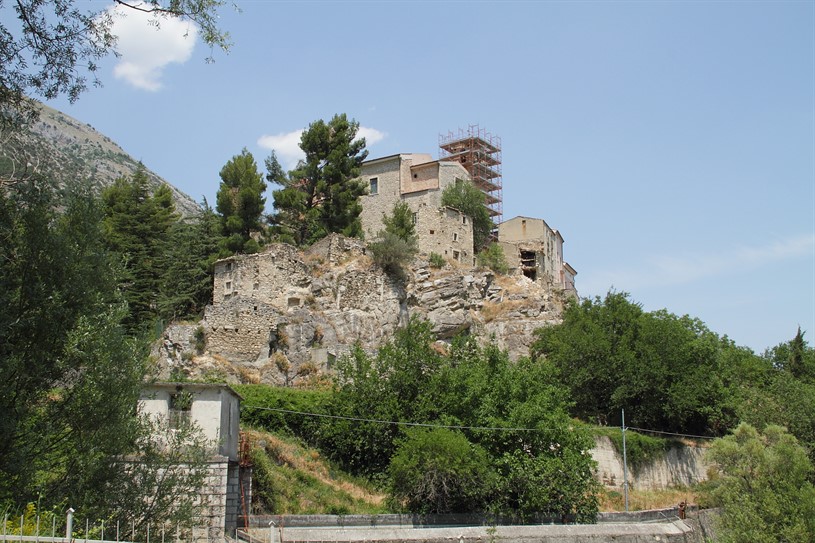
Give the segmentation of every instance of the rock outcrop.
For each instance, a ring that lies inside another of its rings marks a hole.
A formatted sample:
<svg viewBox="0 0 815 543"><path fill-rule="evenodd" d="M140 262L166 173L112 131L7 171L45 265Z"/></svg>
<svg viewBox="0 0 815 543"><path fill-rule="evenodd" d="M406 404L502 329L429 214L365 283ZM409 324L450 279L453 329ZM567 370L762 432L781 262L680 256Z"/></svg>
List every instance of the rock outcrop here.
<svg viewBox="0 0 815 543"><path fill-rule="evenodd" d="M564 299L561 293L546 289L522 276L497 276L489 270L466 267L452 261L438 269L432 268L426 258L416 258L403 280L388 275L366 256L364 242L333 235L303 252L284 244L273 245L261 254L235 256L216 263L213 304L206 309L203 321L194 325L170 326L155 351L165 375L175 368L194 373L218 370L231 381L294 384L304 380L318 378L355 345L373 353L413 316L430 321L440 342L446 342L458 334L469 333L498 345L514 359L528 355L535 329L560 322ZM202 353L201 337L206 339Z"/></svg>

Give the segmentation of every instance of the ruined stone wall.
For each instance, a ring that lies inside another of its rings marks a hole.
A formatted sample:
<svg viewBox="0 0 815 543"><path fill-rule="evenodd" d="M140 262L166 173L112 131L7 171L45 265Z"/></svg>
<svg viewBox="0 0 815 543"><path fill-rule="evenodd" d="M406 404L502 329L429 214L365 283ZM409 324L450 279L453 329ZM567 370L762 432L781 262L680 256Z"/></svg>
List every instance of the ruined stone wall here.
<svg viewBox="0 0 815 543"><path fill-rule="evenodd" d="M285 244L274 244L261 253L249 255L238 255L216 262L214 272L213 295L213 304L220 304L227 300L241 297L263 302L272 306L283 309L305 296L306 292L304 288L310 281L308 267L302 260L295 247Z"/></svg>
<svg viewBox="0 0 815 543"><path fill-rule="evenodd" d="M365 351L374 352L413 316L429 320L439 340L446 341L464 330L506 349L513 360L528 354L535 328L560 322L563 303L557 292L548 290L524 277L495 276L492 271L471 267L467 261L471 239L463 229L460 239L462 263L450 261L441 269L430 268L427 255L418 255L403 280L393 277L371 262L358 240L327 239L304 253L273 245L267 252L219 261L215 290L227 280L234 282L231 296L215 296L216 302L206 308L203 320L196 325L169 328L155 350L166 375L172 367L190 371L224 371L229 382L263 382L273 384L293 384L329 369L335 359L348 352L357 342ZM447 230L466 226L456 210L425 207L422 213L451 223ZM195 330L203 330L206 338L205 351L192 350Z"/></svg>

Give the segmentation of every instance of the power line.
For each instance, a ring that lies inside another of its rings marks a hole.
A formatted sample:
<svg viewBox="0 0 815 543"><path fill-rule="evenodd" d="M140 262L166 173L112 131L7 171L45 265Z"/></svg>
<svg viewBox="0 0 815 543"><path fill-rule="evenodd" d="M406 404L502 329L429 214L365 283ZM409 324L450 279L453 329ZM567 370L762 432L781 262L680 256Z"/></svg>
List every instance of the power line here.
<svg viewBox="0 0 815 543"><path fill-rule="evenodd" d="M675 433L671 432L647 429L634 427L626 427L626 429L639 431L644 432L683 437L701 439L710 439L708 440L718 439L717 437L696 435L688 434Z"/></svg>
<svg viewBox="0 0 815 543"><path fill-rule="evenodd" d="M403 426L452 429L496 431L524 431L528 432L549 431L558 431L563 430L560 428L528 428L506 427L471 426L459 425L448 425L433 423L422 423L373 419L313 413L277 408L273 408L257 406L242 406L242 408L256 409L300 415L358 422L364 422ZM574 431L575 427L570 427L569 430Z"/></svg>
<svg viewBox="0 0 815 543"><path fill-rule="evenodd" d="M399 426L469 430L496 431L518 431L531 432L562 431L564 428L532 428L510 427L473 426L459 425L448 425L436 423L423 423L385 420L324 414L277 408L247 405L242 405L242 408L270 411L312 417L382 424ZM715 437L676 433L633 427L625 427L630 430L690 438L705 439L716 439ZM569 426L568 431L582 430L592 432L592 427L577 427Z"/></svg>

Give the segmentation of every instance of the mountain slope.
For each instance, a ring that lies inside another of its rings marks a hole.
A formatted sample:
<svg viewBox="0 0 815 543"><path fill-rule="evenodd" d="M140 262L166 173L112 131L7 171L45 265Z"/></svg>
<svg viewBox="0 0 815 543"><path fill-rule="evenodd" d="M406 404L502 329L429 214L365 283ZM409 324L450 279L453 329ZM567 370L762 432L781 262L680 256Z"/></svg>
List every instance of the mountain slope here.
<svg viewBox="0 0 815 543"><path fill-rule="evenodd" d="M28 172L46 173L53 176L61 183L72 178L86 178L98 190L110 185L119 177L132 175L139 163L108 137L98 132L94 128L43 104L39 120L28 127L27 131L4 135L0 141L0 175L8 177L12 175L18 176ZM146 172L154 188L164 183L171 188L177 208L185 217L195 213L201 208L195 201L147 168Z"/></svg>

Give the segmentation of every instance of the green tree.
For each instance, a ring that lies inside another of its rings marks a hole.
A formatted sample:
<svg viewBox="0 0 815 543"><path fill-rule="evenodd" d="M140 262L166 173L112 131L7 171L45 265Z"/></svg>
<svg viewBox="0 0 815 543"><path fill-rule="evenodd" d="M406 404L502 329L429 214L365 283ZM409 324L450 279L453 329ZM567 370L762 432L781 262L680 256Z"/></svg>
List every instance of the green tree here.
<svg viewBox="0 0 815 543"><path fill-rule="evenodd" d="M741 349L707 329L701 321L687 316L679 317L666 311L645 312L624 293L609 292L604 299L585 300L566 309L562 324L538 330L532 349L534 355L545 358L560 383L569 388L575 403L574 414L586 420L615 424L619 423L621 410L625 408L627 423L636 426L695 434L704 433L720 435L737 422L732 397L740 382L728 366L747 364L756 358L751 352Z"/></svg>
<svg viewBox="0 0 815 543"><path fill-rule="evenodd" d="M486 508L495 483L495 476L486 453L481 447L471 444L462 433L442 428L433 429L415 428L406 431L406 437L401 441L389 466L390 484L390 494L399 506L412 513L427 514L466 513L481 511Z"/></svg>
<svg viewBox="0 0 815 543"><path fill-rule="evenodd" d="M442 194L442 204L459 210L471 219L473 228L474 253L481 251L489 242L494 225L490 217L486 204L486 195L470 182L457 180L455 184L447 186Z"/></svg>
<svg viewBox="0 0 815 543"><path fill-rule="evenodd" d="M413 213L409 206L405 202L399 201L394 206L389 216L383 217L383 223L385 227L385 232L389 233L409 243L416 243L416 237L415 226L413 220Z"/></svg>
<svg viewBox="0 0 815 543"><path fill-rule="evenodd" d="M372 254L374 262L388 272L393 274L402 279L406 277L404 266L414 257L418 250L418 245L413 222L413 213L405 202L397 202L390 215L383 217L384 230L379 232L376 239L367 246Z"/></svg>
<svg viewBox="0 0 815 543"><path fill-rule="evenodd" d="M492 346L480 347L473 338L458 338L447 354L435 349L431 325L414 319L372 358L358 350L337 365L337 389L328 412L340 417L320 432L320 445L338 462L353 472L380 479L387 474L398 477L390 482L396 498L416 510L420 496L433 498L432 509L489 510L529 519L538 514L589 521L596 515L597 507L593 462L586 452L593 444L591 437L568 416L566 390L552 381L547 364L527 360L511 363L506 353ZM477 494L470 495L456 487L440 488L457 475L476 473L496 475L485 502L481 502L483 486L473 487ZM405 426L357 419L465 427L461 434L439 431L412 433L404 442ZM404 474L444 465L443 456L448 455L447 468L415 480L412 487ZM488 471L478 457L473 464L462 463L465 449L473 456L486 452ZM431 444L436 438L444 442L437 446Z"/></svg>
<svg viewBox="0 0 815 543"><path fill-rule="evenodd" d="M721 508L716 540L726 543L757 542L812 542L815 538L815 488L812 483L813 467L803 448L785 429L777 426L767 426L761 434L751 425L741 424L729 435L713 443L708 454L719 470L719 476L712 478L707 489L707 498L711 505Z"/></svg>
<svg viewBox="0 0 815 543"><path fill-rule="evenodd" d="M140 166L131 178L120 178L101 192L104 206L103 228L107 246L122 258L125 273L121 284L129 310L127 325L132 332L154 322L158 315L157 304L163 270L162 265L170 230L179 217L175 210L170 189L164 185L151 194L145 169Z"/></svg>
<svg viewBox="0 0 815 543"><path fill-rule="evenodd" d="M358 179L361 165L367 156L364 138L357 138L359 124L353 120L348 120L345 114L336 115L327 123L321 119L311 123L301 136L300 147L305 154L305 159L284 179L280 174L280 168L267 162L268 174L284 187L273 192L275 213L269 219L281 239L300 245L308 245L333 232L341 233L350 237L361 237L362 231L359 215L362 209L358 198L366 193L365 185Z"/></svg>
<svg viewBox="0 0 815 543"><path fill-rule="evenodd" d="M490 243L485 249L478 254L478 261L480 266L486 267L497 273L502 274L508 273L509 269L504 252L500 245L496 243Z"/></svg>
<svg viewBox="0 0 815 543"><path fill-rule="evenodd" d="M85 91L89 82L99 86L97 62L112 52L116 41L116 36L112 34L113 15L108 9L87 9L77 6L76 0L58 0L47 2L36 0L19 0L11 7L0 2L0 37L0 127L37 117L39 110L34 95L49 100L65 94L72 103ZM120 6L152 14L155 25L168 18L177 18L194 22L200 29L203 40L209 45L228 50L230 37L218 27L218 9L225 3L221 0L154 0L141 4L115 0L109 6Z"/></svg>
<svg viewBox="0 0 815 543"><path fill-rule="evenodd" d="M212 300L214 264L222 250L223 242L220 219L209 206L205 199L202 211L195 217L176 222L168 231L168 241L163 257L160 261L161 273L157 306L159 317L166 322L176 319L200 316L205 308Z"/></svg>
<svg viewBox="0 0 815 543"><path fill-rule="evenodd" d="M245 147L240 154L232 157L220 171L221 183L217 195L216 208L221 217L222 225L222 233L225 238L225 247L231 253L253 253L259 250L259 244L252 238L252 234L262 232L263 228L261 222L266 200L263 195L267 186L251 153Z"/></svg>
<svg viewBox="0 0 815 543"><path fill-rule="evenodd" d="M105 499L93 489L116 474L115 456L129 452L138 430L134 411L145 369L146 347L126 335L120 323L126 314L117 286L116 267L103 242L100 205L87 191L69 190L59 195L47 181L35 179L0 192L0 238L4 250L0 262L0 338L0 434L0 499L25 504L41 493L53 500L69 499L74 504L100 507Z"/></svg>

